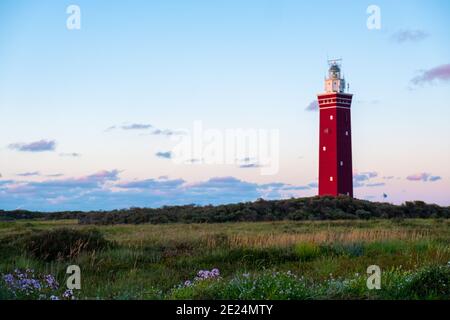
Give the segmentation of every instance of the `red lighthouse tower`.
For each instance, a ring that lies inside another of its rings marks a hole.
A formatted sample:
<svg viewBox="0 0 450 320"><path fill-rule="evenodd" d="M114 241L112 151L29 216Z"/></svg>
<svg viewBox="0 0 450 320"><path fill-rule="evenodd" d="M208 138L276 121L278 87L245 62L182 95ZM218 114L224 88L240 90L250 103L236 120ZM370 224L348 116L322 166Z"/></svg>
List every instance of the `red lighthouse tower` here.
<svg viewBox="0 0 450 320"><path fill-rule="evenodd" d="M336 196L342 194L353 197L351 131L351 119L350 115L352 98L352 94L346 93L345 79L341 75L341 69L340 60L329 60L329 67L328 76L325 80L325 93L318 94L318 99L320 114L319 185L319 195L331 195Z"/></svg>

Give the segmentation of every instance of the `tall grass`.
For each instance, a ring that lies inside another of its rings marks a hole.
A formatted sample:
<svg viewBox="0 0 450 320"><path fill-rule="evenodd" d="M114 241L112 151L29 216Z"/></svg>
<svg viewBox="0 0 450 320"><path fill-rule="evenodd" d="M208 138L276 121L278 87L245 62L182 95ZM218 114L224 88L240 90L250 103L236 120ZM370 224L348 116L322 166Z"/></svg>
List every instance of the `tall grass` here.
<svg viewBox="0 0 450 320"><path fill-rule="evenodd" d="M0 273L7 273L16 268L32 268L41 272L54 274L62 284L67 277L65 271L68 264L78 264L82 271L82 290L77 296L81 298L124 299L155 299L181 297L192 298L237 297L236 289L240 282L231 282L235 278L248 273L257 281L261 281L260 289L246 292L242 297L274 297L274 290L280 290L279 285L294 286L291 293L278 294L276 298L391 298L432 297L433 288L429 287L425 293L396 289L405 279L426 269L444 265L450 260L450 226L446 220L442 221L413 219L397 222L386 220L354 221L229 223L216 224L122 225L95 227L103 239L116 245L90 250L81 250L65 259L50 260L23 249L28 234L40 234L68 228L82 233L90 231L90 227L74 225L73 221L36 221L0 223ZM386 291L383 295L368 293L364 283L366 268L372 264L378 264L386 274ZM175 289L202 269L216 268L221 270L222 280L209 284L205 282L194 288ZM289 271L306 281L302 284L294 283L290 277L273 280L268 276L275 272L284 274ZM438 278L441 273L437 272L432 276L416 276L425 281ZM70 241L55 247L57 251L71 246Z"/></svg>

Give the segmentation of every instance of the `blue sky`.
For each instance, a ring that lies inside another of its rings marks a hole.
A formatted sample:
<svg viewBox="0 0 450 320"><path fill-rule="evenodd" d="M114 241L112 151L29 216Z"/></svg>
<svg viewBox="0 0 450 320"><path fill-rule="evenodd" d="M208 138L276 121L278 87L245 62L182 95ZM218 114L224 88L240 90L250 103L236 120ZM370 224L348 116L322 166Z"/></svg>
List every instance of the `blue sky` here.
<svg viewBox="0 0 450 320"><path fill-rule="evenodd" d="M191 203L207 204L254 200L259 197L280 198L317 194L318 112L305 110L322 89L328 58L342 57L344 72L354 98L352 112L355 197L380 201L383 193L388 195L387 201L398 203L418 199L445 205L450 205L450 146L448 142L450 113L450 4L446 1L351 1L316 1L311 3L296 1L133 1L126 3L106 1L3 1L0 6L0 209L24 208L49 211L64 209L99 209ZM262 175L257 165L199 164L177 164L172 161L173 137L192 128L195 121L201 121L204 127L219 130L231 128L279 129L279 171L272 175ZM73 3L81 8L81 30L68 30L66 7ZM368 6L373 4L381 9L381 30L369 30L366 25Z"/></svg>

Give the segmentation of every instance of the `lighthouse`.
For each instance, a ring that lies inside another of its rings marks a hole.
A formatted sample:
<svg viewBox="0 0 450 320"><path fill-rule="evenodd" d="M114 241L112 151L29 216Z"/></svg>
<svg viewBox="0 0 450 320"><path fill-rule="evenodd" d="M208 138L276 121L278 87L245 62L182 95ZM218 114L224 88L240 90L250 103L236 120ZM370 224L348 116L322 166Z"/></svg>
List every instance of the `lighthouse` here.
<svg viewBox="0 0 450 320"><path fill-rule="evenodd" d="M325 92L318 95L318 100L320 117L319 152L319 195L329 195L336 196L341 194L353 197L352 164L351 129L351 110L352 94L346 92L346 85L344 77L341 74L341 59L337 60L328 60L329 66L328 74L325 80Z"/></svg>

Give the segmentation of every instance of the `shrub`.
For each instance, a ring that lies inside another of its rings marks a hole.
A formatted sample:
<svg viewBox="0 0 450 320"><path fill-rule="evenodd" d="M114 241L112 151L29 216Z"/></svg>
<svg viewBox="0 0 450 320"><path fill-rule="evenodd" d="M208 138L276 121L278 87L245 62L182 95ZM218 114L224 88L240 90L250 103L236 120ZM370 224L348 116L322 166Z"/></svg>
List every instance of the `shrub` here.
<svg viewBox="0 0 450 320"><path fill-rule="evenodd" d="M296 210L288 215L287 216L288 219L296 221L297 220L308 220L312 218L312 215L308 212L301 209L300 210Z"/></svg>
<svg viewBox="0 0 450 320"><path fill-rule="evenodd" d="M430 266L412 275L405 284L403 289L405 296L415 299L428 299L432 298L446 299L450 299L450 266Z"/></svg>
<svg viewBox="0 0 450 320"><path fill-rule="evenodd" d="M363 219L370 219L372 215L372 213L366 210L362 209L357 209L355 213L358 218Z"/></svg>
<svg viewBox="0 0 450 320"><path fill-rule="evenodd" d="M47 261L73 259L82 252L98 251L111 246L111 243L104 239L103 235L97 230L90 230L82 231L71 229L63 228L49 231L43 231L36 233L23 236L22 243L26 252L36 258Z"/></svg>

